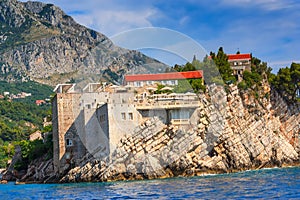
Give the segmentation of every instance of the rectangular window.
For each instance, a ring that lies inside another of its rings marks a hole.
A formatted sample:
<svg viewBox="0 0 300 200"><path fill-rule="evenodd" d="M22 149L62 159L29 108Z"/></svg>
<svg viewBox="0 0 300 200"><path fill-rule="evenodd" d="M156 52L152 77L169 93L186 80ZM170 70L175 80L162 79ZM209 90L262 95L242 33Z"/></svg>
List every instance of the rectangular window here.
<svg viewBox="0 0 300 200"><path fill-rule="evenodd" d="M121 116L122 120L126 120L126 114L125 113L121 113Z"/></svg>
<svg viewBox="0 0 300 200"><path fill-rule="evenodd" d="M133 113L128 113L128 116L129 120L133 120Z"/></svg>
<svg viewBox="0 0 300 200"><path fill-rule="evenodd" d="M138 81L136 82L135 82L137 87L143 86L140 84L142 83Z"/></svg>
<svg viewBox="0 0 300 200"><path fill-rule="evenodd" d="M72 146L73 144L72 145L72 140L71 139L67 139L66 142L67 147L68 146Z"/></svg>
<svg viewBox="0 0 300 200"><path fill-rule="evenodd" d="M104 122L105 120L105 115L100 115L100 122Z"/></svg>

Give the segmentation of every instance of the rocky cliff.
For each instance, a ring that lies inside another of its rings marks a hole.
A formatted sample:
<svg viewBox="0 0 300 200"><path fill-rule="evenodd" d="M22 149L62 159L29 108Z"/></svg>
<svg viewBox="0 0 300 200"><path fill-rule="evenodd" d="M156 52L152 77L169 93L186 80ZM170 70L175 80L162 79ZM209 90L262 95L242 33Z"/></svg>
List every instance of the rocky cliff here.
<svg viewBox="0 0 300 200"><path fill-rule="evenodd" d="M1 77L9 80L13 80L19 78L28 78L53 85L67 81L74 80L80 80L88 77L89 81L102 79L110 81L121 81L123 74L128 70L134 68L141 69L144 67L156 68L157 67L166 67L165 65L138 52L125 49L115 46L107 37L102 34L78 24L69 16L56 6L37 2L19 2L15 0L4 0L0 2L0 23L1 27L0 34L0 71Z"/></svg>
<svg viewBox="0 0 300 200"><path fill-rule="evenodd" d="M93 159L92 155L87 155L81 166L77 166L71 169L62 177L48 176L46 181L63 182L104 181L146 179L161 178L177 176L191 176L212 173L223 173L267 167L294 165L299 163L300 147L300 110L299 105L289 105L274 91L270 92L269 86L265 87L260 96L256 97L249 92L240 92L236 86L230 86L227 94L222 87L213 86L209 88L211 95L200 95L201 106L196 111L192 119L198 125L187 128L172 126L165 126L158 118L154 118L137 127L133 135L120 139L118 147L110 159L102 160ZM45 174L35 173L36 180L45 181Z"/></svg>

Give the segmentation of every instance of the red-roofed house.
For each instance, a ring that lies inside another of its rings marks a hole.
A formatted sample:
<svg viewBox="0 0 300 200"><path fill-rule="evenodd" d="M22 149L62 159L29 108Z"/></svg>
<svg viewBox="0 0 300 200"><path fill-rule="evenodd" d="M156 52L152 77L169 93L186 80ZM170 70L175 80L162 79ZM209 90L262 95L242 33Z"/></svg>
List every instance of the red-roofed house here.
<svg viewBox="0 0 300 200"><path fill-rule="evenodd" d="M124 82L125 84L137 87L142 87L146 85L152 85L155 83L160 83L164 85L178 85L178 80L189 79L199 79L203 77L203 71L201 70L197 70L197 71L177 72L166 73L154 74L141 74L129 75L125 75Z"/></svg>
<svg viewBox="0 0 300 200"><path fill-rule="evenodd" d="M36 100L35 102L37 106L38 106L42 105L46 103L45 100Z"/></svg>
<svg viewBox="0 0 300 200"><path fill-rule="evenodd" d="M233 74L239 76L237 77L241 77L244 71L246 70L251 71L251 63L252 55L250 54L228 54L228 62L229 62L231 67L233 70Z"/></svg>

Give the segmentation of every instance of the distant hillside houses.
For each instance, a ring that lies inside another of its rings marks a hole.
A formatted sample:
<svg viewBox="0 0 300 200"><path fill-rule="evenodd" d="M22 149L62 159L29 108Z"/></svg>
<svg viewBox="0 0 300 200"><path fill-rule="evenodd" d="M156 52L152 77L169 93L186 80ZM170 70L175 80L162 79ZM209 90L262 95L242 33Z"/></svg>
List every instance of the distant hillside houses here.
<svg viewBox="0 0 300 200"><path fill-rule="evenodd" d="M7 91L3 92L3 96L1 93L0 95L0 99L6 99L10 101L12 101L14 99L24 99L28 97L31 97L32 95L32 93L21 92L17 94L14 94ZM38 106L42 106L43 105L50 104L50 98L45 98L47 99L37 99L33 102Z"/></svg>
<svg viewBox="0 0 300 200"><path fill-rule="evenodd" d="M46 101L44 100L36 100L35 103L38 107L39 106L46 104Z"/></svg>
<svg viewBox="0 0 300 200"><path fill-rule="evenodd" d="M11 94L10 92L6 91L2 93L4 94L0 96L0 98L2 98L6 97L10 99L17 99L24 98L32 96L32 95L31 93L21 92L17 94Z"/></svg>

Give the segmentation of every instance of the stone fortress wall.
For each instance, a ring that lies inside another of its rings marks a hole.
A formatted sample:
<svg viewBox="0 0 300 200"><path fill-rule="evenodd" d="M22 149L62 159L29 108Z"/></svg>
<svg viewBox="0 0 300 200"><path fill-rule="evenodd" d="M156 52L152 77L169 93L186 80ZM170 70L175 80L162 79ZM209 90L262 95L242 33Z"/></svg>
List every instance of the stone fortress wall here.
<svg viewBox="0 0 300 200"><path fill-rule="evenodd" d="M71 167L80 165L86 158L86 156L101 160L110 158L112 152L114 152L121 138L134 134L137 127L148 119L150 119L155 116L159 116L161 121L166 124L189 125L190 123L189 119L193 114L199 103L195 94L190 94L152 95L148 92L144 92L140 94L134 93L134 88L114 86L108 87L103 87L99 84L90 84L85 87L81 93L74 90L75 85L69 84L61 84L56 87L56 95L53 101L53 130L54 152L54 161L55 171L59 173L63 173Z"/></svg>

